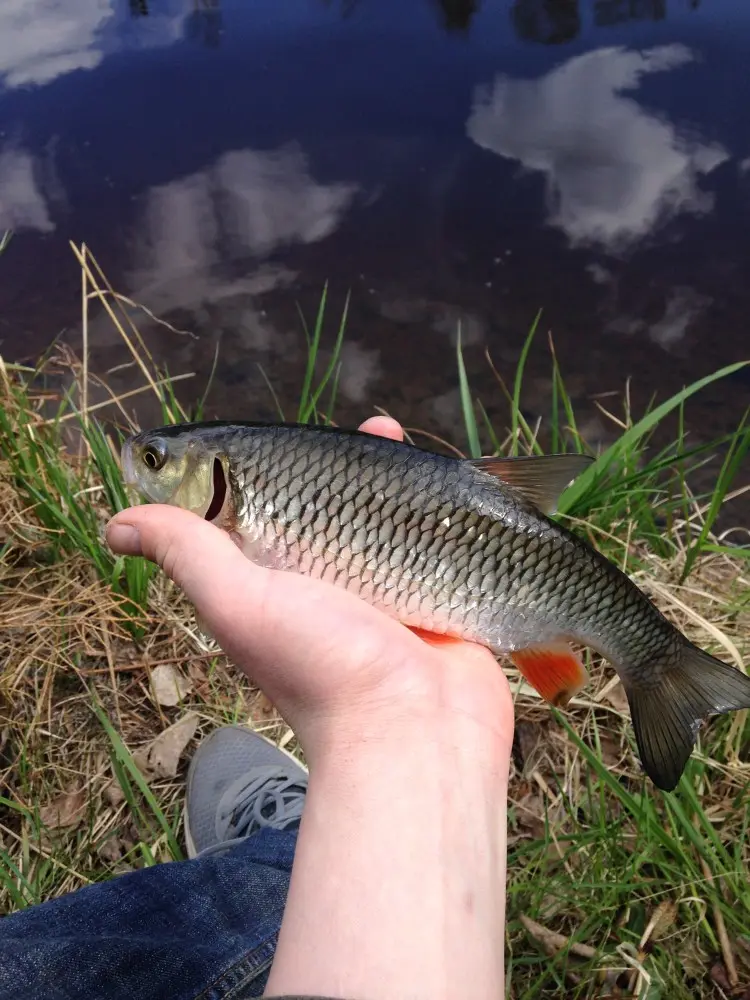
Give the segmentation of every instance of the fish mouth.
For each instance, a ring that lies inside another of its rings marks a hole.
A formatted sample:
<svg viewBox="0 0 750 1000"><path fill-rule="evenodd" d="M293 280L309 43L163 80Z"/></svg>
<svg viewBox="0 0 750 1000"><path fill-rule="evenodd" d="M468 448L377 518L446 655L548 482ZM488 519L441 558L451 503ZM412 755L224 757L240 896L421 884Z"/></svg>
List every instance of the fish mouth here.
<svg viewBox="0 0 750 1000"><path fill-rule="evenodd" d="M127 500L131 506L135 506L143 502L145 496L139 485L135 469L135 460L131 441L126 441L123 446L121 452L121 465L124 490Z"/></svg>
<svg viewBox="0 0 750 1000"><path fill-rule="evenodd" d="M121 456L121 462L123 481L126 487L137 487L137 482L132 445L131 441L126 441L122 447Z"/></svg>

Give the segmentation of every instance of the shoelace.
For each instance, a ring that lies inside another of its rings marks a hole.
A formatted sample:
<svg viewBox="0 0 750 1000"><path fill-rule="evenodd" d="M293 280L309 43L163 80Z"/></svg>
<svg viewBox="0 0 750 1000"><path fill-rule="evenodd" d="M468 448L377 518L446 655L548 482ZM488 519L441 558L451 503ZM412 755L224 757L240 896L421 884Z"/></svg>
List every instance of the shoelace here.
<svg viewBox="0 0 750 1000"><path fill-rule="evenodd" d="M253 770L252 774L242 776L228 786L218 804L215 822L216 844L200 852L201 856L223 851L239 843L251 834L264 827L283 830L301 819L307 785L306 778L302 778L296 769L281 769L277 764Z"/></svg>

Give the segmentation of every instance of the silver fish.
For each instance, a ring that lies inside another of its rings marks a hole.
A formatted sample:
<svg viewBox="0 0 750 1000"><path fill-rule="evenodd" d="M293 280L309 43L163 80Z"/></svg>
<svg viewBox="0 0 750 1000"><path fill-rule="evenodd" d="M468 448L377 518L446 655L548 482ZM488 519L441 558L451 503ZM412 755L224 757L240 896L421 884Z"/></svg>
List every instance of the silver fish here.
<svg viewBox="0 0 750 1000"><path fill-rule="evenodd" d="M444 456L370 434L322 427L218 422L165 427L140 433L126 441L122 456L125 481L149 501L183 506L240 537L245 555L266 567L302 573L344 587L409 627L447 637L471 640L510 658L547 701L564 705L587 681L586 670L568 643L588 645L614 665L626 690L642 766L657 786L670 791L677 785L694 746L701 721L709 715L750 707L750 678L693 645L624 573L587 543L550 518L560 494L592 460L580 455L465 460Z"/></svg>

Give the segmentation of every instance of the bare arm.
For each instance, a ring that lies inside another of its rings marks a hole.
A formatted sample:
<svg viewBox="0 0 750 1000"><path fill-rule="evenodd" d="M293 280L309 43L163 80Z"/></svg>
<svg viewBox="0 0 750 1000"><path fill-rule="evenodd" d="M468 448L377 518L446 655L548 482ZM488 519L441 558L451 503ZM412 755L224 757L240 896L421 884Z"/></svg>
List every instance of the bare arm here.
<svg viewBox="0 0 750 1000"><path fill-rule="evenodd" d="M508 741L458 716L451 720L426 719L383 734L352 751L334 745L313 770L296 853L288 902L266 996L299 993L357 1000L441 1000L470 994L476 1000L504 995L504 926Z"/></svg>

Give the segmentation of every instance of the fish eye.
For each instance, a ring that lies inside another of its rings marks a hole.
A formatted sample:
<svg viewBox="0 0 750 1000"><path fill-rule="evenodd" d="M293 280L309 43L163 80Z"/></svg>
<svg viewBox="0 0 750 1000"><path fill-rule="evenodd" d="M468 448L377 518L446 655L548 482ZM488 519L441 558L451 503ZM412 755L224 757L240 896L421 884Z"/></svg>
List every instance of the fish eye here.
<svg viewBox="0 0 750 1000"><path fill-rule="evenodd" d="M167 459L167 450L163 443L159 442L147 446L143 449L142 456L143 461L148 468L154 471L160 470L164 465Z"/></svg>

